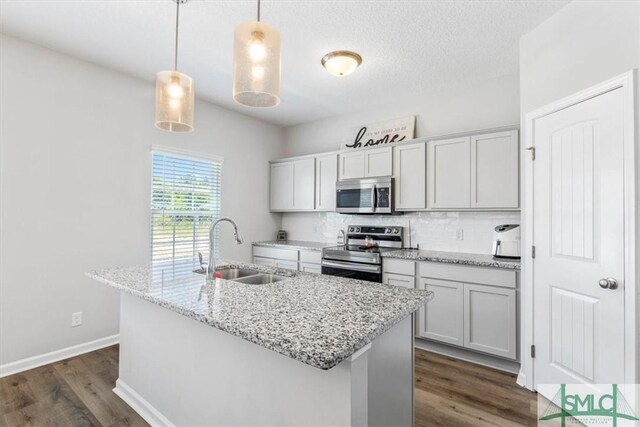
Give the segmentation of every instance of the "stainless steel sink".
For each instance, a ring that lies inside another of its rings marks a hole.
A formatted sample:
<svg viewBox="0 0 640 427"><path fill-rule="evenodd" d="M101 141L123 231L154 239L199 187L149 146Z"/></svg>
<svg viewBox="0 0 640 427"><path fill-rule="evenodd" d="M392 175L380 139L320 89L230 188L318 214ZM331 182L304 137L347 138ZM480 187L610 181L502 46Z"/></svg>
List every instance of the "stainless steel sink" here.
<svg viewBox="0 0 640 427"><path fill-rule="evenodd" d="M251 284L255 285L268 284L277 282L285 280L287 277L271 274L257 274L245 277L236 279L234 281L246 284Z"/></svg>

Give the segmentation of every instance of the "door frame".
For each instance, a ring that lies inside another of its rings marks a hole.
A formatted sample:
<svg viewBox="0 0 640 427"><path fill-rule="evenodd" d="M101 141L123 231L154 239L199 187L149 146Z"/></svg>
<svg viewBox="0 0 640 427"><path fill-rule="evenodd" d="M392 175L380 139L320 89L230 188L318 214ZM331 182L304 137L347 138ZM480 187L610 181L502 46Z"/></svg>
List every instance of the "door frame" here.
<svg viewBox="0 0 640 427"><path fill-rule="evenodd" d="M638 178L640 178L640 150L638 146L637 82L637 69L625 73L525 114L524 125L524 143L521 148L522 177L521 181L522 203L522 225L524 233L522 240L521 301L521 345L520 349L521 369L517 379L518 384L534 391L534 366L530 349L534 339L535 326L534 311L534 277L532 253L532 247L534 243L533 202L533 165L530 152L525 148L534 146L534 127L536 120L584 101L617 89L623 90L624 100L623 122L624 182L624 230L625 270L624 274L625 292L625 341L624 345L625 383L639 383L638 370L639 341L636 337L636 331L640 330L638 323L637 309L640 284L638 273L640 265L640 251L637 245L640 240L640 210L635 207L638 197Z"/></svg>

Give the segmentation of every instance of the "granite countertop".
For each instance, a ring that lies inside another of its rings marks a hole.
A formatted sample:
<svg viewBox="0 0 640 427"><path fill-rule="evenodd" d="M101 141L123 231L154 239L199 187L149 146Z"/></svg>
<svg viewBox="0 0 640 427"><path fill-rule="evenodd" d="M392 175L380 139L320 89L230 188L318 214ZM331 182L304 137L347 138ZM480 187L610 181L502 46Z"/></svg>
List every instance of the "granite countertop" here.
<svg viewBox="0 0 640 427"><path fill-rule="evenodd" d="M336 243L326 242L301 241L295 240L289 240L283 241L274 240L270 241L253 242L253 246L271 247L287 249L308 250L315 250L320 251L326 247L336 246Z"/></svg>
<svg viewBox="0 0 640 427"><path fill-rule="evenodd" d="M381 254L385 257L403 259L418 261L426 261L455 264L506 269L519 270L521 265L520 260L502 259L495 258L491 255L481 254L462 253L438 251L409 249L400 249L402 250L388 251Z"/></svg>
<svg viewBox="0 0 640 427"><path fill-rule="evenodd" d="M99 270L86 273L88 277L186 316L317 368L330 369L356 352L416 310L433 297L433 292L386 285L376 283L236 262L218 261L218 269L233 268L247 268L261 272L286 276L287 280L265 285L249 285L228 280L208 281L204 275L191 272L191 265L181 268L169 265L147 265Z"/></svg>

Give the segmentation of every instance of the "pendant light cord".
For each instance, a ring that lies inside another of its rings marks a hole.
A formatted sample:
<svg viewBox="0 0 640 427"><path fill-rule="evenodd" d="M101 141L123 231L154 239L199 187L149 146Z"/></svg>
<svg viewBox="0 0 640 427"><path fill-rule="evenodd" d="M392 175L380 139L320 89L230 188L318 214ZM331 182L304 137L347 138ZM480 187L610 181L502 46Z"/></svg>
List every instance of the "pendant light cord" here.
<svg viewBox="0 0 640 427"><path fill-rule="evenodd" d="M177 71L178 59L178 45L179 23L179 14L180 4L182 0L176 0L177 7L176 12L176 19L175 40L175 45L174 66L174 71Z"/></svg>
<svg viewBox="0 0 640 427"><path fill-rule="evenodd" d="M260 0L257 0L257 22L260 22Z"/></svg>

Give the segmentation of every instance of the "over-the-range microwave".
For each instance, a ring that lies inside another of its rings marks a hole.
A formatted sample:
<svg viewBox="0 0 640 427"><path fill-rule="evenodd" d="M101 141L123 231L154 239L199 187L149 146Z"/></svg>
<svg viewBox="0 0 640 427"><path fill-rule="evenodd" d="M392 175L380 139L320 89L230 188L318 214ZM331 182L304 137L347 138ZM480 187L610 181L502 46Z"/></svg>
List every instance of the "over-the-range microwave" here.
<svg viewBox="0 0 640 427"><path fill-rule="evenodd" d="M393 213L393 178L389 177L383 177L381 178L355 179L338 181L336 185L336 212L340 213L361 214L388 214Z"/></svg>

